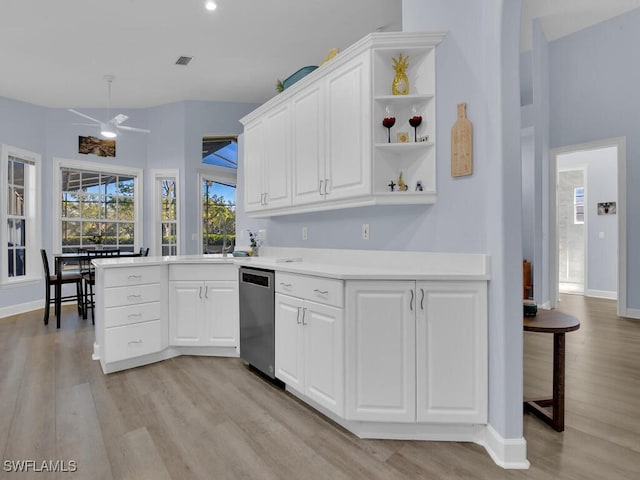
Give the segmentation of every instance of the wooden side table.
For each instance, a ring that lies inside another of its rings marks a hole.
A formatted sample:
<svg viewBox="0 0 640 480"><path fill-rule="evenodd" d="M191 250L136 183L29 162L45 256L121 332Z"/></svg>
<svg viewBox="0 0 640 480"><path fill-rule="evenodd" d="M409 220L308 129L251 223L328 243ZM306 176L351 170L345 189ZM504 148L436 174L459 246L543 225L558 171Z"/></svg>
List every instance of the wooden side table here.
<svg viewBox="0 0 640 480"><path fill-rule="evenodd" d="M558 432L564 431L565 378L565 333L578 330L580 326L579 320L572 316L553 310L538 310L536 317L523 317L524 331L547 333L553 333L553 392L551 397L535 398L524 398L524 410L531 412L550 425Z"/></svg>

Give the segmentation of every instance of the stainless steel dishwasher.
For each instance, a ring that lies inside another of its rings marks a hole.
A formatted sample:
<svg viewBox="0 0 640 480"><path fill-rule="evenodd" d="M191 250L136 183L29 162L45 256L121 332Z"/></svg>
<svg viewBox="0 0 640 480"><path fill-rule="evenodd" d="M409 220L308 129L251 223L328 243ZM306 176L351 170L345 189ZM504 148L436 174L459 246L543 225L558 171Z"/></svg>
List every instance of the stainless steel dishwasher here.
<svg viewBox="0 0 640 480"><path fill-rule="evenodd" d="M275 370L274 366L275 354L275 306L274 271L241 266L239 270L239 308L240 330L240 355L247 363L272 379L275 379Z"/></svg>

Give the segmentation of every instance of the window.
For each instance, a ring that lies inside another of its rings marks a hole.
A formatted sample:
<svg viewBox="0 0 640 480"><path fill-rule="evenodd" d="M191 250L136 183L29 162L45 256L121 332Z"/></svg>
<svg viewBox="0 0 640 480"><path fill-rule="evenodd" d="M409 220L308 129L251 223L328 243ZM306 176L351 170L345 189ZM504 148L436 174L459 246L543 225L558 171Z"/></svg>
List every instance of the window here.
<svg viewBox="0 0 640 480"><path fill-rule="evenodd" d="M235 203L236 183L235 178L212 174L201 173L199 177L200 187L200 200L202 224L201 233L201 252L205 254L218 253L232 253L235 243L236 216Z"/></svg>
<svg viewBox="0 0 640 480"><path fill-rule="evenodd" d="M178 191L178 170L170 171L158 171L154 172L155 185L156 190L155 203L155 213L153 246L152 251L159 252L162 256L177 255L179 251L179 232Z"/></svg>
<svg viewBox="0 0 640 480"><path fill-rule="evenodd" d="M38 244L39 238L39 225L37 221L39 204L39 180L40 156L34 153L8 146L3 144L1 155L2 165L0 171L1 186L0 191L6 202L2 202L0 240L6 249L0 260L1 271L0 278L1 283L9 283L34 279L39 277L41 270L39 260Z"/></svg>
<svg viewBox="0 0 640 480"><path fill-rule="evenodd" d="M118 246L122 251L134 251L141 233L138 210L140 208L142 196L140 182L141 174L139 170L110 166L59 161L57 170L59 190L59 209L59 243L62 252L74 252L79 248L100 245Z"/></svg>
<svg viewBox="0 0 640 480"><path fill-rule="evenodd" d="M579 187L574 189L574 224L584 224L584 187Z"/></svg>

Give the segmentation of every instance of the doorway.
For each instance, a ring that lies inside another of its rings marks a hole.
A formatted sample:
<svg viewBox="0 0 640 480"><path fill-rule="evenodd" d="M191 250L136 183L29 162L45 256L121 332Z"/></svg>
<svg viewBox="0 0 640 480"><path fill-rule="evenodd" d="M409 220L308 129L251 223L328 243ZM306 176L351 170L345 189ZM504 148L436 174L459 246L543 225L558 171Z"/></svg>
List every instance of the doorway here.
<svg viewBox="0 0 640 480"><path fill-rule="evenodd" d="M550 199L550 261L550 287L551 306L556 308L559 291L601 298L618 299L618 314L626 308L626 265L625 200L624 181L626 170L625 138L618 138L604 141L572 146L552 151L550 172L556 188Z"/></svg>
<svg viewBox="0 0 640 480"><path fill-rule="evenodd" d="M559 157L558 170L557 196L558 202L558 254L559 260L558 265L559 293L584 294L585 282L585 234L586 226L585 219L589 217L585 213L585 201L586 167L569 170L563 170L563 157Z"/></svg>

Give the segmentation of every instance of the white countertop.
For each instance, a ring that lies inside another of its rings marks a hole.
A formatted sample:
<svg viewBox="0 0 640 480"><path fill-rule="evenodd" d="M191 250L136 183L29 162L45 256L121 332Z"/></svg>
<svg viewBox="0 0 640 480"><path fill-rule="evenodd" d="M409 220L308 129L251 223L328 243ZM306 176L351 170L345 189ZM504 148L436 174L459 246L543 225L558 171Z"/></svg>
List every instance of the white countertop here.
<svg viewBox="0 0 640 480"><path fill-rule="evenodd" d="M418 252L367 251L361 250L293 249L274 247L262 247L265 255L258 257L239 257L216 255L187 255L156 257L106 258L93 261L97 268L110 268L151 265L176 264L229 264L273 270L283 272L348 280L479 280L490 280L490 257L482 254L469 254Z"/></svg>

